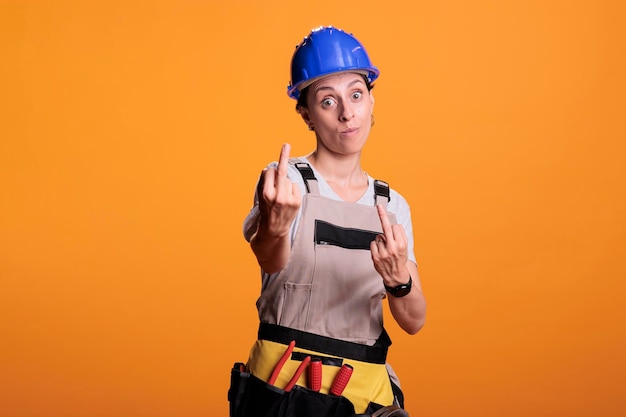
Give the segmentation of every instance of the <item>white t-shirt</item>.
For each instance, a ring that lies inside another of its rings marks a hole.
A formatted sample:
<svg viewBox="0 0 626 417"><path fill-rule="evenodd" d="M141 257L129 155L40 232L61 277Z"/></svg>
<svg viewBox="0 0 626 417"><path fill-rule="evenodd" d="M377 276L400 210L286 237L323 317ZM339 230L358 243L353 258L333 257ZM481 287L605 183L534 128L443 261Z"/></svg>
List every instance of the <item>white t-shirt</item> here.
<svg viewBox="0 0 626 417"><path fill-rule="evenodd" d="M406 200L397 192L392 188L390 188L390 200L387 207L387 211L395 215L398 223L403 226L408 242L408 259L416 264L414 252L413 232L411 219L410 208ZM248 242L256 230L259 213L258 202L258 196L255 191L254 201L254 205L245 220L243 226L244 236ZM320 195L334 200L343 201L332 189L323 177L309 162L305 157L301 157L300 160L309 163L318 182L318 186ZM305 184L301 174L295 166L290 163L287 175L291 181L299 186L302 197L307 193ZM375 205L374 179L368 175L368 188L364 195L355 203L371 206ZM294 239L301 215L301 211L299 211L292 225L290 234L292 243ZM278 163L273 161L268 167L276 168Z"/></svg>

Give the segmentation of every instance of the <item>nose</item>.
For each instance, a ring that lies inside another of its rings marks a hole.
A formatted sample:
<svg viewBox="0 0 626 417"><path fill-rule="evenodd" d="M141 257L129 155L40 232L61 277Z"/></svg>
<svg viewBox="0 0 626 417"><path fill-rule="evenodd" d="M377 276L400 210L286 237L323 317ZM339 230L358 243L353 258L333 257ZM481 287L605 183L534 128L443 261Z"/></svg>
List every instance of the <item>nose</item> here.
<svg viewBox="0 0 626 417"><path fill-rule="evenodd" d="M354 110L350 104L348 103L344 103L341 108L340 112L339 117L341 121L347 121L353 118L354 118L355 114L354 115Z"/></svg>

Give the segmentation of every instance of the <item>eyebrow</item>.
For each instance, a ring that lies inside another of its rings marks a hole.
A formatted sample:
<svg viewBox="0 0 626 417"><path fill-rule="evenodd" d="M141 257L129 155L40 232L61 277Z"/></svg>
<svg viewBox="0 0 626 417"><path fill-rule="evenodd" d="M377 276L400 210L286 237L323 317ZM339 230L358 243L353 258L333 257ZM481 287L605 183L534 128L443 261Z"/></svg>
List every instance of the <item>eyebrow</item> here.
<svg viewBox="0 0 626 417"><path fill-rule="evenodd" d="M334 88L330 86L326 86L322 85L314 90L314 92L316 95L319 91L324 90L329 90L334 91ZM348 84L348 88L352 87L353 85L357 83L361 83L364 85L365 85L364 81L360 78L354 80Z"/></svg>

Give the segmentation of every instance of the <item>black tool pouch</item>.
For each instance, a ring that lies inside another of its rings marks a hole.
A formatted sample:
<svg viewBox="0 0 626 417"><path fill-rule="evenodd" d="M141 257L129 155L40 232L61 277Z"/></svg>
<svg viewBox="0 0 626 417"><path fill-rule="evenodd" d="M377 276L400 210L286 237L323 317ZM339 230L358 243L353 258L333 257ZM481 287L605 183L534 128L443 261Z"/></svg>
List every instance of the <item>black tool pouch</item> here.
<svg viewBox="0 0 626 417"><path fill-rule="evenodd" d="M297 385L288 392L271 385L249 373L240 371L238 363L231 371L231 384L228 394L228 399L230 403L230 417L350 417L355 415L354 405L346 397L322 394Z"/></svg>

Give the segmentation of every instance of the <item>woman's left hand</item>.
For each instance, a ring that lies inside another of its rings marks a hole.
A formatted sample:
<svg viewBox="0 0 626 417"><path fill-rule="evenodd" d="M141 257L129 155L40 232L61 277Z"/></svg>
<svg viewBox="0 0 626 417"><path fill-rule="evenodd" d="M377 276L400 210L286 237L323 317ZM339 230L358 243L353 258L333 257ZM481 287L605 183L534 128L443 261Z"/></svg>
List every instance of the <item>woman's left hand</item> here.
<svg viewBox="0 0 626 417"><path fill-rule="evenodd" d="M423 326L425 321L426 303L421 288L420 281L415 263L408 261L408 240L402 225L397 224L391 225L384 207L380 205L377 207L383 231L370 245L372 259L376 270L381 276L385 285L392 287L408 283L411 278L413 282L411 291L406 296L398 297L389 297L389 304L392 315L401 328L410 334L416 334Z"/></svg>
<svg viewBox="0 0 626 417"><path fill-rule="evenodd" d="M377 208L381 222L383 233L377 236L375 240L370 243L371 254L375 269L380 274L384 281L385 285L394 287L401 284L406 284L409 280L409 271L407 267L408 255L408 240L402 225L398 224L391 225L385 209L382 205L378 205Z"/></svg>

